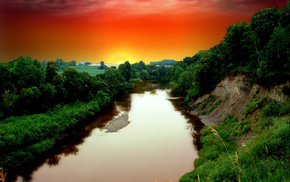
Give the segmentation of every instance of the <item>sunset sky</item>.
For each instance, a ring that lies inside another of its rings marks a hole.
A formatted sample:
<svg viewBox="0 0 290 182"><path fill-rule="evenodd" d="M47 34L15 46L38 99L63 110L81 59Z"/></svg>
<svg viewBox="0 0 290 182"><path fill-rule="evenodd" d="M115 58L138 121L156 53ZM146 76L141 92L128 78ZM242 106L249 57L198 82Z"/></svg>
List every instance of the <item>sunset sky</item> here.
<svg viewBox="0 0 290 182"><path fill-rule="evenodd" d="M146 63L168 59L182 60L185 56L192 56L200 50L205 50L219 43L223 38L228 27L232 24L244 21L249 23L252 15L259 10L275 6L282 9L288 0L9 0L0 0L0 62L8 62L20 56L29 56L41 61L45 60L49 61L61 58L67 62L74 60L78 62L87 61L91 62L122 63L128 60L132 63L138 62L142 60Z"/></svg>

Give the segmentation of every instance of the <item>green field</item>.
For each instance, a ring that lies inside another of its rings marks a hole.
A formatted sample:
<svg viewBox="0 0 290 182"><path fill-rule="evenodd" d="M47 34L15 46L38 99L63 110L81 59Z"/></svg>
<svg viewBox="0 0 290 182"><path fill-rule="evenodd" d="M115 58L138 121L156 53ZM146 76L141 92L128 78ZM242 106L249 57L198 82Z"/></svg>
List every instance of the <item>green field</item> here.
<svg viewBox="0 0 290 182"><path fill-rule="evenodd" d="M98 74L104 73L106 71L103 69L98 69L98 67L96 66L84 66L80 65L82 66L70 66L72 67L76 69L76 70L80 72L85 72L83 71L87 72L92 76L94 76ZM58 71L59 74L63 73L61 72L63 71Z"/></svg>

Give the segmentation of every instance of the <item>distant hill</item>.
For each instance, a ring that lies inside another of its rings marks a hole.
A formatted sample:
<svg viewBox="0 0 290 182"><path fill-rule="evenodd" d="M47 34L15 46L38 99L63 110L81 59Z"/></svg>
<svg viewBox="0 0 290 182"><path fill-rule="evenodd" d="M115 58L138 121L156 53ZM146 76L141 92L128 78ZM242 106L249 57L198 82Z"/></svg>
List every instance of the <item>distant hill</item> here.
<svg viewBox="0 0 290 182"><path fill-rule="evenodd" d="M155 62L150 62L150 65L163 65L161 64L166 65L174 65L175 60L168 60L166 59L161 61Z"/></svg>

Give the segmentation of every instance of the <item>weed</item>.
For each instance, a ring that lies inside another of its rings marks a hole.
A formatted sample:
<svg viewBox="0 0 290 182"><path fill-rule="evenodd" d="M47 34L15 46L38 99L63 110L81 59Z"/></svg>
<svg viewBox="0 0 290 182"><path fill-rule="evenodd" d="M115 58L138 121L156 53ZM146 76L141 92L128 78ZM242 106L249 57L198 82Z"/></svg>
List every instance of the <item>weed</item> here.
<svg viewBox="0 0 290 182"><path fill-rule="evenodd" d="M244 144L241 145L245 148L246 148L246 151L250 154L253 164L254 164L256 173L260 182L261 182L258 171L255 161L251 152L249 148Z"/></svg>
<svg viewBox="0 0 290 182"><path fill-rule="evenodd" d="M3 168L0 168L0 180L1 182L5 182L5 180L7 173L4 173L4 172Z"/></svg>
<svg viewBox="0 0 290 182"><path fill-rule="evenodd" d="M216 106L217 106L224 101L221 99L217 101L213 104Z"/></svg>
<svg viewBox="0 0 290 182"><path fill-rule="evenodd" d="M247 104L245 111L243 113L246 117L250 114L252 114L254 112L258 109L262 108L268 101L266 97L262 98L254 98L249 102L251 103Z"/></svg>
<svg viewBox="0 0 290 182"><path fill-rule="evenodd" d="M234 164L232 159L226 146L224 142L221 137L217 131L218 130L213 129L215 128L210 127L212 132L213 132L216 137L222 142L228 154L230 160L234 168L235 167L236 167Z"/></svg>
<svg viewBox="0 0 290 182"><path fill-rule="evenodd" d="M217 106L213 106L209 109L208 114L212 112Z"/></svg>

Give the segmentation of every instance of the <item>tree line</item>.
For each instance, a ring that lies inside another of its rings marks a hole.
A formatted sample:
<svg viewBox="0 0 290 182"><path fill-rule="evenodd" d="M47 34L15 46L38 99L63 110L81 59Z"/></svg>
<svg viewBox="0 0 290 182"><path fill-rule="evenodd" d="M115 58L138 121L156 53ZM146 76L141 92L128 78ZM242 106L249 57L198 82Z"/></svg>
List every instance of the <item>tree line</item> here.
<svg viewBox="0 0 290 182"><path fill-rule="evenodd" d="M164 64L160 65L161 66L155 64L145 65L146 64L142 61L138 62L140 63L136 63L132 64L132 79L136 78L145 79L155 79L167 77L170 69L172 68L170 67L165 67L165 65Z"/></svg>
<svg viewBox="0 0 290 182"><path fill-rule="evenodd" d="M66 104L74 102L78 100L85 102L95 99L97 94L101 92L104 97L113 97L132 87L132 83L129 81L131 77L131 66L129 62L127 62L116 70L112 69L107 70L104 74L97 75L93 77L86 72L79 72L71 67L66 67L61 74L57 74L58 67L58 63L53 61L47 62L45 69L37 59L31 60L30 57L20 57L8 63L0 63L0 118L11 116L44 112L59 104Z"/></svg>
<svg viewBox="0 0 290 182"><path fill-rule="evenodd" d="M57 59L55 62L57 66L58 71L63 71L66 67L71 66L75 66L77 65L76 61L72 60L74 61L66 62L62 60L64 59ZM45 68L48 62L49 61L44 60L43 62L40 62L42 66L43 67Z"/></svg>
<svg viewBox="0 0 290 182"><path fill-rule="evenodd" d="M229 26L226 34L223 40L217 45L207 50L200 51L192 57L186 57L180 62L176 62L169 73L170 77L170 85L182 93L187 95L186 100L190 100L210 91L227 75L231 72L240 72L248 75L253 82L267 87L281 83L285 83L290 77L290 16L290 2L288 1L284 8L280 11L277 7L263 9L259 11L252 16L250 24L243 22Z"/></svg>
<svg viewBox="0 0 290 182"><path fill-rule="evenodd" d="M169 66L173 66L175 62L175 60L161 60L163 61L154 62L150 62L150 65L162 65Z"/></svg>

